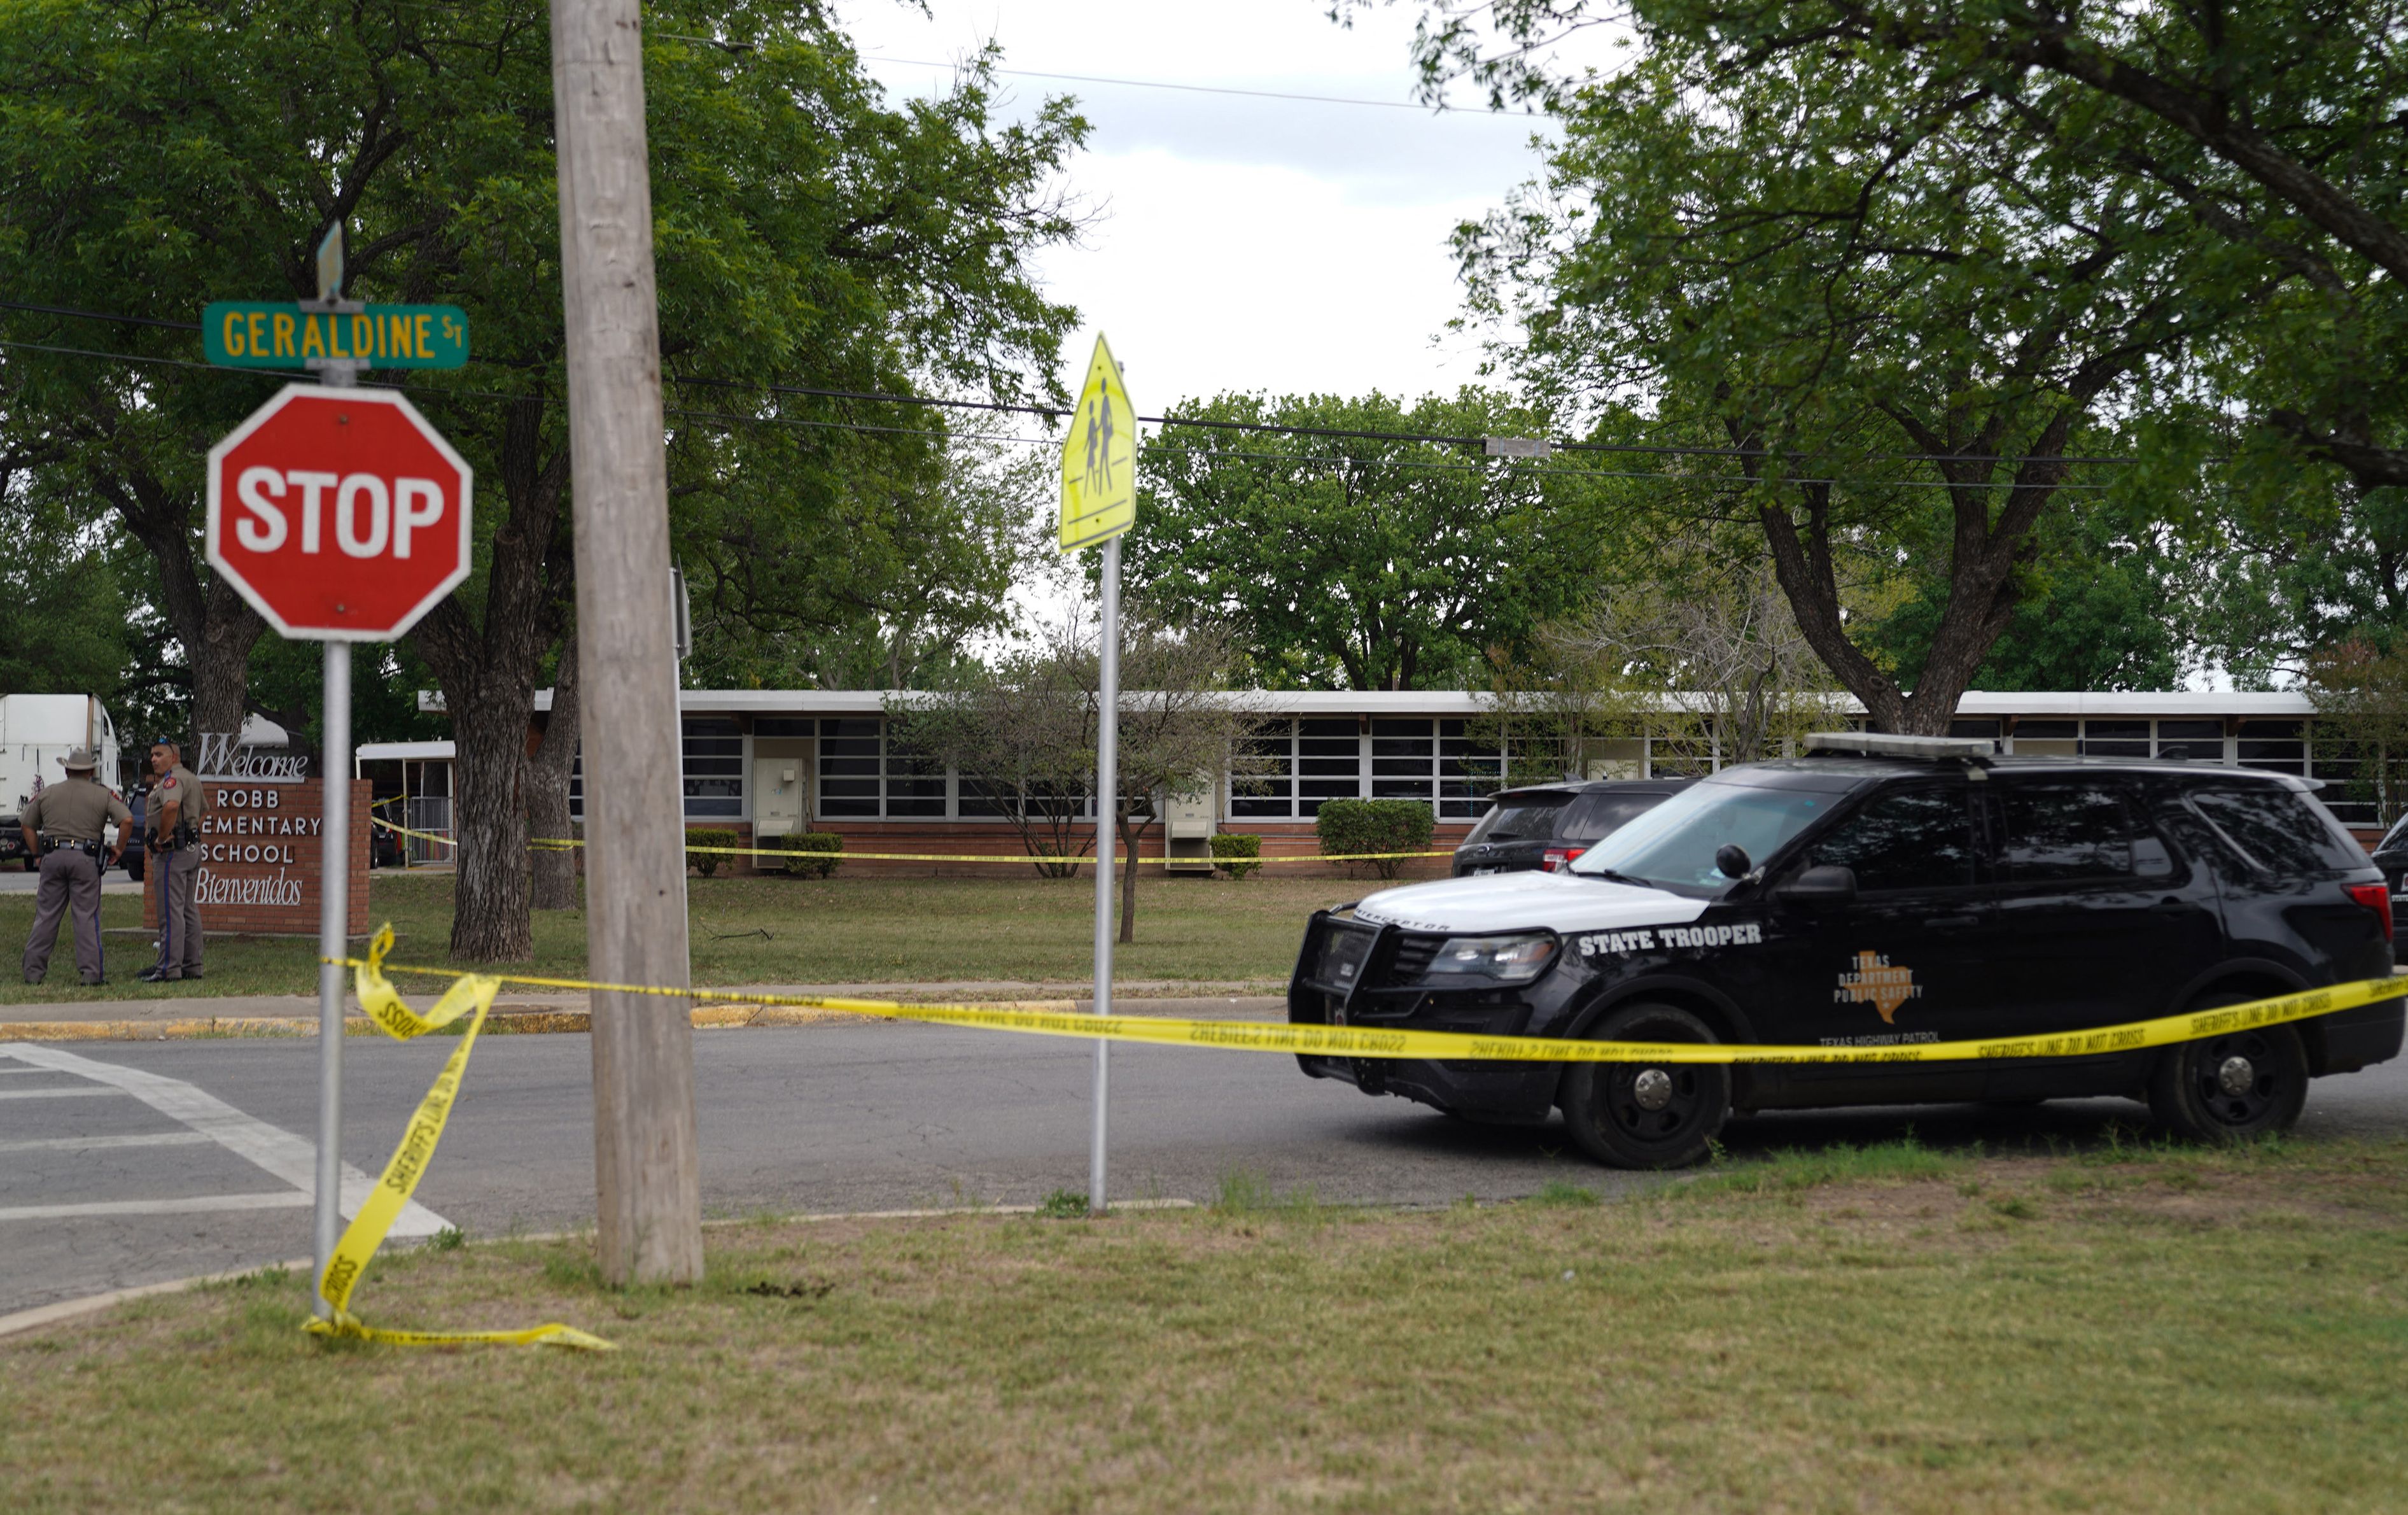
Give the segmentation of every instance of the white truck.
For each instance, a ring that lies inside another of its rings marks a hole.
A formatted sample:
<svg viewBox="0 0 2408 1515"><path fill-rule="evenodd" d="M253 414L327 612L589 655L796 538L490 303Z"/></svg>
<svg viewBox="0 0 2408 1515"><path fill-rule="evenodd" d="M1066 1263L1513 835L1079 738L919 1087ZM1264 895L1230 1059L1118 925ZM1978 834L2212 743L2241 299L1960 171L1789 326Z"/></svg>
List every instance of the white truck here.
<svg viewBox="0 0 2408 1515"><path fill-rule="evenodd" d="M0 696L0 864L16 858L30 871L38 861L24 851L19 818L27 801L37 789L61 781L65 776L63 760L73 748L89 747L99 757L95 777L114 790L122 782L119 740L112 721L97 698L90 695L13 694Z"/></svg>

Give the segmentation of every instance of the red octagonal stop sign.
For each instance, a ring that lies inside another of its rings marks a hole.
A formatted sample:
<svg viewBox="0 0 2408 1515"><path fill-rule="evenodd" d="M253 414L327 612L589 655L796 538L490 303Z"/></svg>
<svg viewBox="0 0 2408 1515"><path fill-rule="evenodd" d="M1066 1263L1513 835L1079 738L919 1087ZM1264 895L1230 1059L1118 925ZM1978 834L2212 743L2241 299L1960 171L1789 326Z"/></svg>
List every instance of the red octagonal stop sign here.
<svg viewBox="0 0 2408 1515"><path fill-rule="evenodd" d="M466 577L469 568L471 469L403 396L389 390L290 384L209 451L207 484L207 557L285 638L380 641L397 638Z"/></svg>

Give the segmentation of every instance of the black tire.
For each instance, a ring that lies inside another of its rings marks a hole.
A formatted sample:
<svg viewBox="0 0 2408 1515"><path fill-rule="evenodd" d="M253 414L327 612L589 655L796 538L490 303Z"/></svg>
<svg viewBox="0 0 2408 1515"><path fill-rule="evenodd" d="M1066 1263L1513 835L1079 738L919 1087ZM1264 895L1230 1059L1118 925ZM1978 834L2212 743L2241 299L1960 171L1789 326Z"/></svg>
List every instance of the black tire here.
<svg viewBox="0 0 2408 1515"><path fill-rule="evenodd" d="M137 854L128 857L124 861L124 867L130 880L138 883L143 882L145 866L143 855Z"/></svg>
<svg viewBox="0 0 2408 1515"><path fill-rule="evenodd" d="M1730 1114L1730 1073L1727 1064L1641 1063L1572 1064L1564 1076L1560 1101L1573 1141L1592 1159L1610 1167L1668 1170L1702 1160ZM1640 1003L1612 1012L1586 1033L1594 1040L1713 1043L1719 1039L1699 1018L1670 1004Z"/></svg>
<svg viewBox="0 0 2408 1515"><path fill-rule="evenodd" d="M2294 1026L2280 1025L2232 1032L2168 1047L2158 1058L2149 1082L2148 1102L2155 1118L2183 1136L2207 1144L2229 1144L2290 1129L2303 1110L2310 1075L2303 1045ZM2195 1010L2237 1001L2243 996L2223 995L2204 999L2189 1008Z"/></svg>

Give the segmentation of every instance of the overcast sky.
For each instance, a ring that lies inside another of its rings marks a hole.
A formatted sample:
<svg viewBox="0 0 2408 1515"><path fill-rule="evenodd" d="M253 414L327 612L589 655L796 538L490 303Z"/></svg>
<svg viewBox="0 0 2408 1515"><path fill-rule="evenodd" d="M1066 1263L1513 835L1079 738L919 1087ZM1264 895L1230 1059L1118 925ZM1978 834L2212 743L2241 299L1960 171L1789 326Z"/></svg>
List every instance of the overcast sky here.
<svg viewBox="0 0 2408 1515"><path fill-rule="evenodd" d="M1082 247L1050 252L1040 265L1050 293L1079 307L1085 324L1064 349L1065 384L1075 391L1096 329L1108 332L1141 411L1157 414L1178 400L1232 390L1420 396L1475 379L1477 339L1443 331L1461 301L1446 238L1458 222L1482 215L1540 166L1531 140L1547 123L1531 118L1297 101L1007 76L1007 98L1025 111L1049 94L1073 94L1095 129L1068 180L1099 216ZM1081 0L932 0L929 17L890 0L847 0L842 11L872 73L898 95L941 87L948 71L897 59L949 65L992 37L1003 44L1005 68L1413 104L1409 45L1418 7L1410 3L1360 17L1350 31L1327 21L1324 0L1223 0L1173 7Z"/></svg>

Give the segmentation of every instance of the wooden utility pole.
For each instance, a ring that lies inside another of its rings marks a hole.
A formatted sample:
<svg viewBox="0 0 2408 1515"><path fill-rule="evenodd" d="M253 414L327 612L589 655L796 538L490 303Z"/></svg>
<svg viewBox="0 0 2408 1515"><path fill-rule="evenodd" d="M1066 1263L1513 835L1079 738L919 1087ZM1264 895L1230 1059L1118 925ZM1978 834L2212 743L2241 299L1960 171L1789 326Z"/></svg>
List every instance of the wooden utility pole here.
<svg viewBox="0 0 2408 1515"><path fill-rule="evenodd" d="M689 985L680 724L673 636L662 399L638 5L633 0L551 0L566 344L583 760L590 974L599 981L684 988ZM695 1282L703 1272L691 1027L685 1000L595 990L591 1001L600 1272L607 1283Z"/></svg>

